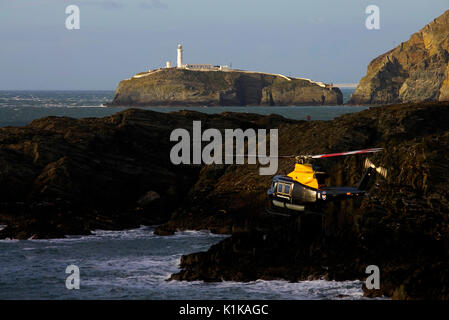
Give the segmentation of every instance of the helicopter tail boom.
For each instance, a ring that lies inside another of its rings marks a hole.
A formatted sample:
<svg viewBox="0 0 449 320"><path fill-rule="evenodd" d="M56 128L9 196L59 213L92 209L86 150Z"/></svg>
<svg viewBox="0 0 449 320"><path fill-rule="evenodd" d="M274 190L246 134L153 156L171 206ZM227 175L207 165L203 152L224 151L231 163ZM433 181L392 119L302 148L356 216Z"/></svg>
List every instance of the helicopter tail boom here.
<svg viewBox="0 0 449 320"><path fill-rule="evenodd" d="M381 167L377 167L368 159L370 158L366 158L364 166L366 170L364 174L357 187L357 189L361 190L365 190L369 181L369 180L373 174L377 172L379 174L385 178L387 178L387 174L388 172L386 168Z"/></svg>

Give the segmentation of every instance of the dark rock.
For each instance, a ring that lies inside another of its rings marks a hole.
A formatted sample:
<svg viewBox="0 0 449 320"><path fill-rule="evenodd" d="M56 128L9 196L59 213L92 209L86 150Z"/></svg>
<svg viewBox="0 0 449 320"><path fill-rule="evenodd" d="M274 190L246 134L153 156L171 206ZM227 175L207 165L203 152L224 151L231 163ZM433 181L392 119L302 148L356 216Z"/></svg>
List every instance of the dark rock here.
<svg viewBox="0 0 449 320"><path fill-rule="evenodd" d="M258 279L276 279L301 280L321 278L339 280L364 279L366 266L373 264L379 266L381 274L381 290L366 293L371 296L386 295L397 299L414 298L449 298L447 270L449 263L448 247L449 241L449 193L447 189L449 171L447 150L449 146L449 103L427 103L414 105L398 105L372 108L363 112L343 116L332 121L301 122L286 124L279 128L279 154L287 154L336 152L376 146L385 148L384 152L370 156L372 162L389 168L388 180L378 177L369 189L370 195L362 200L343 201L328 207L323 218L312 216L286 218L266 215L264 211L265 192L272 177L259 176L257 166L204 167L189 196L167 224L171 228L206 228L208 223L215 229L222 223L233 232L231 237L212 247L209 251L184 256L181 261L181 271L172 279L217 281L224 280L248 281ZM319 163L331 176L331 185L356 185L363 171L364 155L324 160ZM293 165L290 160L281 160L279 172L289 173ZM226 207L226 213L219 212Z"/></svg>
<svg viewBox="0 0 449 320"><path fill-rule="evenodd" d="M287 120L278 116L266 116L225 113L221 115L207 115L202 113L182 111L170 114L131 109L102 119L80 119L49 117L37 120L24 127L14 127L0 128L0 218L0 222L8 226L0 232L0 238L52 238L72 234L87 234L94 229L121 229L166 222L196 182L201 168L197 166L173 166L169 160L170 150L174 143L169 141L171 131L176 128L192 129L192 120L202 120L205 128L259 128L269 125L276 125Z"/></svg>
<svg viewBox="0 0 449 320"><path fill-rule="evenodd" d="M161 198L159 194L157 192L153 191L149 191L137 201L138 205L143 206L147 206L152 203Z"/></svg>

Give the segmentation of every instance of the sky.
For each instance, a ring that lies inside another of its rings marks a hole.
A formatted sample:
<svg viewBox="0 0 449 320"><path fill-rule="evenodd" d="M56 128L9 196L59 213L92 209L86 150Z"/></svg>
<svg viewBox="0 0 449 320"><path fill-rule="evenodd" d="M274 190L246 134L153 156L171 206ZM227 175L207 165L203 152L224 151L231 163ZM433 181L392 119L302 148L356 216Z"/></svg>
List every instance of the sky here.
<svg viewBox="0 0 449 320"><path fill-rule="evenodd" d="M417 1L413 0L317 0L311 1L293 0L70 0L0 0L0 90L114 90L120 81L140 72L164 66L166 61L176 62L176 50L179 42L184 46L184 63L210 63L216 65L228 65L240 69L276 73L331 83L357 83L365 74L368 63L374 58L398 45L449 8L448 0ZM380 10L380 30L369 30L364 26L368 15L364 12L368 5L377 5ZM65 12L68 5L77 5L80 9L80 30L67 30L65 23L68 16Z"/></svg>

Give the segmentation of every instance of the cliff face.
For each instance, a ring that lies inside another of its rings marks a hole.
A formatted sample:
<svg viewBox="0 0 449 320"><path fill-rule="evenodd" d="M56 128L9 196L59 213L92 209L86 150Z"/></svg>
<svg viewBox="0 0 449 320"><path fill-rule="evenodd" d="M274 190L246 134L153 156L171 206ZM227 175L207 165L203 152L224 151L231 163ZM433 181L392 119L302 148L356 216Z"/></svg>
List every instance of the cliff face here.
<svg viewBox="0 0 449 320"><path fill-rule="evenodd" d="M341 104L343 99L341 92L338 88L326 88L314 82L304 79L286 78L286 77L261 73L240 71L197 71L185 69L170 68L157 70L146 73L139 74L130 79L121 81L115 93L114 99L111 105L142 106L177 105L237 106L252 105L302 105Z"/></svg>
<svg viewBox="0 0 449 320"><path fill-rule="evenodd" d="M394 49L376 58L369 64L366 76L362 78L359 85L348 103L353 104L378 104L427 101L449 101L449 10L445 13L411 36L409 40L403 43Z"/></svg>

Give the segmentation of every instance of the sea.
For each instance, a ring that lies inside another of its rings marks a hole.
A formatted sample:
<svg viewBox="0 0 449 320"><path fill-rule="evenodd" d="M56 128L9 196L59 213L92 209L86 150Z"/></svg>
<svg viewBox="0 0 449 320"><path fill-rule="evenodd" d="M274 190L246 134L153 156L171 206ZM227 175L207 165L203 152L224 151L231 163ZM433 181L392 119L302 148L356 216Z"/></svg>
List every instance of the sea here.
<svg viewBox="0 0 449 320"><path fill-rule="evenodd" d="M221 300L238 299L316 300L323 299L364 299L361 281L344 281L340 282L321 280L290 282L284 280L241 282L225 281L213 283L200 281L191 282L168 280L171 274L178 272L181 255L206 250L228 236L213 234L207 231L189 231L179 232L172 236L159 236L154 234L154 227L143 226L137 229L117 231L93 230L90 236L70 236L61 239L43 240L18 240L12 239L0 240L0 299L207 299L217 299ZM62 116L78 118L108 116L125 108L104 107L113 97L113 91L0 91L0 127L25 125L35 119L47 116ZM282 107L149 107L145 109L163 112L169 112L186 109L209 113L220 113L226 111L265 114L275 113L293 119L329 120L344 114L366 110L368 106L290 106ZM79 272L79 289L69 290L66 285L72 275L68 266L75 266ZM342 89L346 101L354 89Z"/></svg>
<svg viewBox="0 0 449 320"><path fill-rule="evenodd" d="M0 127L9 126L24 126L33 120L47 116L61 116L77 118L92 117L105 117L126 109L122 107L105 107L107 103L113 101L114 91L0 91ZM146 107L142 109L164 112L172 112L182 110L193 110L209 114L227 112L257 113L266 115L274 113L296 120L306 120L308 116L313 120L330 120L343 114L357 112L367 109L367 106L292 106L260 107L256 106L246 107L227 106L213 107L204 106L192 107ZM342 89L344 101L348 100L354 89Z"/></svg>

